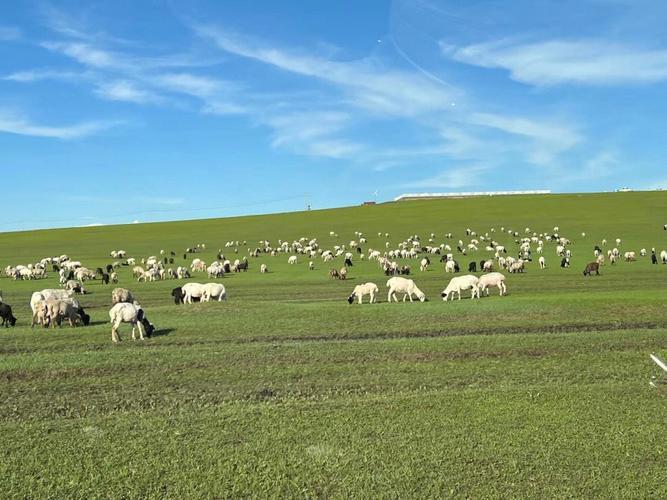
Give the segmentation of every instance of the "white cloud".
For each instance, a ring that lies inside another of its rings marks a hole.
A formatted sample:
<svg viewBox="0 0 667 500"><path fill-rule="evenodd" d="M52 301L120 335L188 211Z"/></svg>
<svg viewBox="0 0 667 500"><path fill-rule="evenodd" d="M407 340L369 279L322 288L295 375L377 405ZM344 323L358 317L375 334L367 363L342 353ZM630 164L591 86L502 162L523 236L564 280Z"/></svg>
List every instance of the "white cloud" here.
<svg viewBox="0 0 667 500"><path fill-rule="evenodd" d="M264 117L262 121L273 129L273 135L271 145L276 148L286 148L301 153L310 155L334 158L344 158L357 153L363 148L361 144L335 137L349 122L351 118L348 114L341 112L302 112Z"/></svg>
<svg viewBox="0 0 667 500"><path fill-rule="evenodd" d="M473 186L482 186L484 183L481 174L489 170L490 166L473 164L466 166L451 168L440 173L432 177L405 184L401 187L408 188L431 189L458 189Z"/></svg>
<svg viewBox="0 0 667 500"><path fill-rule="evenodd" d="M64 140L81 138L92 135L116 125L116 123L106 122L85 122L73 125L65 126L48 126L35 124L23 117L7 112L0 110L0 133L6 133L18 135L53 138L63 139Z"/></svg>
<svg viewBox="0 0 667 500"><path fill-rule="evenodd" d="M457 47L440 42L440 46L443 54L456 61L486 68L498 68L508 70L512 79L523 83L540 86L572 83L576 84L601 85L656 83L667 80L667 50L653 49L612 42L604 39L582 39L580 40L551 40L532 43L522 43L508 40Z"/></svg>
<svg viewBox="0 0 667 500"><path fill-rule="evenodd" d="M131 102L140 104L155 103L162 102L162 98L154 93L144 89L139 88L135 83L125 80L120 80L103 83L95 90L95 94L109 100Z"/></svg>
<svg viewBox="0 0 667 500"><path fill-rule="evenodd" d="M166 74L157 76L153 82L172 91L183 93L202 98L207 98L221 91L224 84L220 81L212 78L184 73L175 73L173 74Z"/></svg>
<svg viewBox="0 0 667 500"><path fill-rule="evenodd" d="M374 112L399 116L412 116L444 109L450 106L452 101L459 97L461 92L452 86L437 84L424 76L409 72L384 68L378 61L367 59L351 61L333 61L315 56L294 53L274 48L261 46L255 42L243 40L215 27L207 26L197 26L196 30L200 35L212 41L222 50L243 57L253 59L289 72L318 79L334 85L348 94L349 101L357 106Z"/></svg>
<svg viewBox="0 0 667 500"><path fill-rule="evenodd" d="M24 83L36 82L46 80L75 81L85 79L89 76L85 73L66 71L51 70L47 69L39 70L38 69L25 71L15 72L3 77L2 80L12 81Z"/></svg>

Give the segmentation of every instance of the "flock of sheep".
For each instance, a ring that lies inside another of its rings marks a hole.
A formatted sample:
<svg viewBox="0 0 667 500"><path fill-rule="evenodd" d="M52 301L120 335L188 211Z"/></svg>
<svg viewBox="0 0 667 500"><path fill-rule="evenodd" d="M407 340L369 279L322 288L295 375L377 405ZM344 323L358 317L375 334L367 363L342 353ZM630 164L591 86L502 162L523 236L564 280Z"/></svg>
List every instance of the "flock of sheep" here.
<svg viewBox="0 0 667 500"><path fill-rule="evenodd" d="M434 232L424 243L419 235L412 235L396 245L389 243L389 233L378 233L378 239L385 240L384 249L364 248L368 239L360 232L355 232L355 239L324 249L316 238L302 238L290 242L281 240L274 246L267 240L261 240L256 248L246 250L250 258L288 254L287 263L296 266L301 255L308 260L308 268L314 271L316 258L327 264L341 257L344 263L341 268L330 268L329 277L345 280L354 259L377 261L380 271L387 276L388 302L415 298L424 303L426 296L409 277L413 270L409 264L398 265L397 259L418 261L420 272L428 271L433 257L443 263L445 273L459 273L461 268L453 253L455 248L460 258L483 251L489 254L487 258L468 262L468 273L483 271L482 275L467 274L453 277L441 293L443 301L461 299L462 292L470 290L472 300L488 294L491 288L498 288L500 297L507 293L506 278L499 270L521 274L533 260L533 248L539 256L537 260L540 269L546 269L545 246L552 244L562 267L569 267L571 255L570 240L559 234L559 228L539 234L526 227L523 233L501 227L500 233L514 239L517 246L515 256L494 238L495 228L481 234L466 228L466 240L454 241L451 233L444 234L445 242L437 244ZM5 267L5 276L15 280L35 280L47 278L48 267L58 274L62 289L46 289L33 293L30 302L32 313L32 326L54 327L66 321L72 326L90 324L90 318L79 302L77 295L86 293L84 282L99 278L105 284L118 282L118 269L124 266L132 269L132 274L137 281L150 282L169 279L189 279L195 273L204 273L210 278L222 278L227 273L247 272L250 266L247 256L230 261L219 248L215 261L208 265L199 257L192 258L188 265L175 266L176 252L159 251L160 256L155 255L140 259L141 265L124 250L112 250L109 255L116 260L104 268L90 269L66 255L45 258L36 263ZM111 308L109 312L113 342L119 341L118 330L122 323L131 323L133 340L137 329L141 339L152 334L156 328L147 319L144 311L127 288L115 288L112 292ZM204 283L189 282L173 289L171 294L176 304L189 304L195 301L227 300L226 286L216 282ZM616 239L614 248L602 252L608 241L603 239L593 250L594 261L586 265L583 275L597 274L607 258L612 266L621 258L621 239ZM347 300L351 304L369 295L369 303L377 303L378 285L368 282L355 286ZM10 306L4 303L0 291L0 317L4 326L14 326L16 322ZM185 249L183 261L207 249L204 243ZM655 249L651 249L651 262L667 264L667 250L660 251L659 258ZM224 247L238 253L240 247L247 247L246 241L228 241ZM623 260L630 262L638 259L635 251L625 251ZM259 273L268 273L268 266L262 262ZM638 255L647 256L648 252L642 248ZM331 232L329 237L338 238L338 234Z"/></svg>

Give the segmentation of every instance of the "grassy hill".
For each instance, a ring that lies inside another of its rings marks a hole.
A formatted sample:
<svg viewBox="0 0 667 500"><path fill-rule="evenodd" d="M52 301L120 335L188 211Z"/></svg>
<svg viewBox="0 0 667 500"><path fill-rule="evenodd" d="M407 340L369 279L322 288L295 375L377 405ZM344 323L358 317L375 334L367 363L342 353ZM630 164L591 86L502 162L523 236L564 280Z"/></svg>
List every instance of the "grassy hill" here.
<svg viewBox="0 0 667 500"><path fill-rule="evenodd" d="M349 242L359 230L369 239L364 248L386 249L414 234L456 247L459 238L467 243L466 229L489 234L515 254L517 238L506 231L550 233L556 225L572 242L572 268L560 269L553 242L545 245L546 271L531 263L524 275L507 275L509 296L443 303L438 295L449 279L435 257L428 272L420 273L417 261L400 261L412 266L414 279L430 300L425 303L387 304L385 278L376 263L356 260L348 281L331 281L327 275L332 266L315 259L316 270L309 272L305 255L292 267L284 254L250 258L250 272L224 276L228 302L176 306L169 291L182 282L136 283L127 267L120 270L120 284L136 293L158 333L143 343L130 341L128 328L121 329L122 344L111 344L108 314L111 286L89 281L82 303L93 319L88 328L30 329L28 300L33 291L58 285L54 272L46 280L18 282L2 277L0 291L20 321L14 329L0 330L0 468L2 497L58 497L365 496L493 496L664 497L667 493L666 390L649 388L648 381L658 370L648 359L648 352L667 354L667 265L651 265L649 257L602 268L600 277L585 278L580 274L600 240L621 238L620 250L667 249L667 193L660 192L494 197L402 202L363 207L226 219L36 231L0 234L0 266L24 264L64 252L92 269L112 262L108 251L121 248L138 259L172 250L177 254L174 266L190 264L183 249L205 242L207 250L196 256L211 263L220 247L229 259L242 258L262 240L317 238L324 249ZM348 305L345 299L355 284L372 280L380 286L380 305ZM478 252L454 256L462 265L490 257L482 241ZM229 240L247 241L237 249L223 247ZM268 264L270 274L259 274L260 263ZM193 281L210 281L200 274Z"/></svg>

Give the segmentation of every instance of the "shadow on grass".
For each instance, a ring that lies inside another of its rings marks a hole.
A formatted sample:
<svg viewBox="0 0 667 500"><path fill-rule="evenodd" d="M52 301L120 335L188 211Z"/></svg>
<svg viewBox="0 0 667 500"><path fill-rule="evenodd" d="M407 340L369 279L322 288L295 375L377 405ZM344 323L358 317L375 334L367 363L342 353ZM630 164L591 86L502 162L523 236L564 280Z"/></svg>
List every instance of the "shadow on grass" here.
<svg viewBox="0 0 667 500"><path fill-rule="evenodd" d="M165 336L170 334L176 330L172 328L163 328L161 329L157 329L152 333L151 337L156 337Z"/></svg>

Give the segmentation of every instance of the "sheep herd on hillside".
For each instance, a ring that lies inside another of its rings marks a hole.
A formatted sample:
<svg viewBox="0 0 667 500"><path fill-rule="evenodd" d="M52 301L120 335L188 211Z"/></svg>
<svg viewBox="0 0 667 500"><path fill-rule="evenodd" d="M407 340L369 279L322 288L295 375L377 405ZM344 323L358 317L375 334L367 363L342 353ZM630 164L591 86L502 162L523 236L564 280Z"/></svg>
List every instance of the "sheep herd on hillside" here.
<svg viewBox="0 0 667 500"><path fill-rule="evenodd" d="M119 283L119 269L128 268L136 282L152 282L171 279L189 279L198 272L212 280L222 278L228 273L248 272L252 258L287 256L286 263L297 267L302 256L308 263L308 269L314 272L317 259L328 265L341 258L343 267L330 267L328 277L345 280L355 260L377 262L379 271L387 277L387 303L412 300L426 301L426 295L409 276L414 274L410 264L399 264L398 260L414 260L420 273L428 272L439 261L445 274L455 274L441 293L442 301L461 300L462 292L469 291L471 299L479 299L493 288L498 288L500 297L507 293L506 278L500 271L511 273L524 273L533 261L534 253L540 270L547 268L546 247L550 244L561 268L569 268L572 255L570 239L561 235L557 226L551 231L538 233L527 227L522 233L503 227L479 234L469 228L465 230L465 239L454 240L451 233L443 234L444 241L437 244L434 232L425 241L418 235L412 235L397 244L390 244L389 233L377 232L381 248L366 247L368 239L362 232L356 231L353 239L323 249L317 238L302 238L291 241L278 240L276 245L262 239L255 248L248 248L246 241L229 241L217 252L216 259L209 264L196 255L206 250L204 242L187 248L183 255L183 265L176 265L176 251L164 252L139 259L139 263L124 250L112 250L109 254L113 261L105 267L92 270L65 254L55 257L46 257L35 263L5 267L4 273L7 278L18 281L47 279L49 271L55 273L62 288L44 289L33 293L30 300L32 315L31 325L53 328L66 322L72 327L90 325L90 317L81 306L79 296L87 293L85 282L99 279L104 284ZM116 288L112 290L109 316L112 327L112 341L119 342L118 329L123 322L132 325L132 338L150 337L156 329L131 291L125 288ZM622 240L618 238L611 245L603 238L593 249L593 260L587 264L583 276L600 275L600 267L608 263L614 266L618 261L632 262L649 255L647 249L620 251ZM224 285L214 282L206 283L188 282L172 289L171 295L176 304L227 300L227 291ZM360 305L367 295L370 303L378 303L379 288L374 282L367 282L355 286L346 300L351 304L357 301ZM11 306L5 303L0 292L0 318L4 327L14 326L16 322ZM650 262L667 264L667 249L657 253L653 247L650 251ZM486 258L468 261L466 275L456 275L462 271L459 260L486 252ZM242 247L246 247L248 256L230 259L223 252L232 251L237 255ZM516 249L511 253L506 245L496 241L503 238L513 239ZM259 272L266 275L270 270L266 263L260 263ZM338 234L331 230L330 238L338 238ZM480 270L481 276L473 275Z"/></svg>

